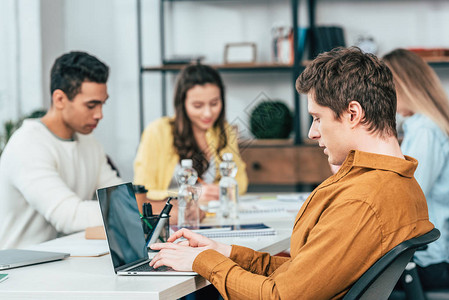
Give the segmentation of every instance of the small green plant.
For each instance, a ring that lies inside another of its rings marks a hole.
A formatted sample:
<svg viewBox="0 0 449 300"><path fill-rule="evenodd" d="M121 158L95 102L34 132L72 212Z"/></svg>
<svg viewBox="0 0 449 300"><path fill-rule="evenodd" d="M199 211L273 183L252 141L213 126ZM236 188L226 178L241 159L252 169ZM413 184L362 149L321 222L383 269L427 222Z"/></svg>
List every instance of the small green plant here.
<svg viewBox="0 0 449 300"><path fill-rule="evenodd" d="M251 113L250 120L250 130L255 137L259 139L283 139L288 138L292 130L293 124L293 115L287 105L280 101L264 101L257 105Z"/></svg>
<svg viewBox="0 0 449 300"><path fill-rule="evenodd" d="M46 111L41 109L40 110L36 110L34 111L30 114L26 116L21 118L17 121L15 122L11 120L6 121L3 125L3 132L0 132L0 157L7 143L11 137L14 132L22 125L23 121L24 120L28 118L39 118L45 115Z"/></svg>

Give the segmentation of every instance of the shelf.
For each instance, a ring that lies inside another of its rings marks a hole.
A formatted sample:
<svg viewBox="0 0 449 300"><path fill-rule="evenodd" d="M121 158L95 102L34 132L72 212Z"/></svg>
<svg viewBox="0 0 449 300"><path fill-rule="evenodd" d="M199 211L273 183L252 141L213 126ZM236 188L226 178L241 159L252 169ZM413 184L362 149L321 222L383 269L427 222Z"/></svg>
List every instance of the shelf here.
<svg viewBox="0 0 449 300"><path fill-rule="evenodd" d="M239 139L239 147L254 147L258 148L269 147L291 147L298 146L295 143L294 139L289 138L291 139ZM301 145L304 146L314 146L314 147L318 146L318 142L314 140L309 139L305 139L301 141Z"/></svg>
<svg viewBox="0 0 449 300"><path fill-rule="evenodd" d="M449 67L449 56L440 56L436 57L422 57L430 66L435 67Z"/></svg>
<svg viewBox="0 0 449 300"><path fill-rule="evenodd" d="M229 71L289 71L293 70L293 66L289 64L284 64L262 63L235 63L231 64L222 64L210 65L214 68L222 72ZM142 67L142 72L157 72L162 71L173 72L177 72L187 65L185 64L171 64L169 65L162 65L156 66Z"/></svg>
<svg viewBox="0 0 449 300"><path fill-rule="evenodd" d="M162 0L162 2L209 2L212 0ZM235 3L235 0L227 0L228 1L234 1ZM225 1L225 0L221 0L221 1Z"/></svg>
<svg viewBox="0 0 449 300"><path fill-rule="evenodd" d="M293 65L287 64L260 63L259 63L240 63L236 64L216 64L211 66L222 72L230 71L228 72L237 71L289 71L293 70ZM158 72L162 71L171 72L177 72L187 65L185 64L169 64L167 65L152 66L146 67L142 67L142 72ZM449 57L445 56L440 57L423 57L424 60L432 66L444 66L449 67ZM307 60L302 62L301 67L307 66L311 61Z"/></svg>
<svg viewBox="0 0 449 300"><path fill-rule="evenodd" d="M423 58L426 62L430 63L434 62L435 63L449 63L449 56L436 56L434 57L423 57Z"/></svg>

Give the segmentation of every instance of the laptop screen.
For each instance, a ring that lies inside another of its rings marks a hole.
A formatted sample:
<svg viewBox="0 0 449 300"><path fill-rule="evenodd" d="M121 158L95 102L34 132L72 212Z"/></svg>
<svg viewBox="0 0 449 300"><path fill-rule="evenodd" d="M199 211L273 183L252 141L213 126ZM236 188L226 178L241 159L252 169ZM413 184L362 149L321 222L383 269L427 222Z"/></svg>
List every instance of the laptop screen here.
<svg viewBox="0 0 449 300"><path fill-rule="evenodd" d="M144 235L133 187L131 183L126 183L97 190L97 196L100 203L101 210L109 247L114 267L115 270L120 267L138 260L148 258L148 254Z"/></svg>

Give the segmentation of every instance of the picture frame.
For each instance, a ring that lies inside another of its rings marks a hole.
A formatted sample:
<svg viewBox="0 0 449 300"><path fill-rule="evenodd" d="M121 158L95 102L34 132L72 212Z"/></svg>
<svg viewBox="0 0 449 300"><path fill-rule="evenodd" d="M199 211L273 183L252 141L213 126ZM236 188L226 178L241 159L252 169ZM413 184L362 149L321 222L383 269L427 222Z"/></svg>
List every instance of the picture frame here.
<svg viewBox="0 0 449 300"><path fill-rule="evenodd" d="M239 43L228 43L225 45L224 56L224 64L232 64L251 63L255 63L257 58L257 47L255 43L249 42L243 42Z"/></svg>

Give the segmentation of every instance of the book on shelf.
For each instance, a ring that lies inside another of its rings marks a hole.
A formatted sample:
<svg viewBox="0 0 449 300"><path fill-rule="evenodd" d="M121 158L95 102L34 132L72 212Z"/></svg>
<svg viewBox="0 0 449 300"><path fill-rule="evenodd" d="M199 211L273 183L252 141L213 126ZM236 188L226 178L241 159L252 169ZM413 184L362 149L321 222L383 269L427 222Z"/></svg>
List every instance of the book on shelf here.
<svg viewBox="0 0 449 300"><path fill-rule="evenodd" d="M309 29L305 27L298 27L298 47L297 52L298 60L301 61L303 60L305 55L306 49L306 45L308 37L309 32L308 34Z"/></svg>
<svg viewBox="0 0 449 300"><path fill-rule="evenodd" d="M345 47L346 45L344 34L344 28L337 26L318 26L313 28L312 35L308 38L313 39L314 48L310 56L311 59L315 58L318 54L329 51L335 48L340 46Z"/></svg>
<svg viewBox="0 0 449 300"><path fill-rule="evenodd" d="M292 64L294 63L294 51L296 51L297 58L300 62L308 53L309 58L313 59L319 54L333 49L337 47L345 47L346 45L343 28L339 26L317 26L312 28L302 27L298 27L297 32L297 49L294 49L293 44L293 30L289 27L278 27L274 28L275 35L273 38L273 47L272 51L273 55L273 61L277 63ZM310 48L313 43L313 49Z"/></svg>
<svg viewBox="0 0 449 300"><path fill-rule="evenodd" d="M270 235L275 235L276 231L272 228L262 223L253 223L251 224L229 225L221 225L201 226L197 229L191 231L201 234L209 238L237 237L265 236Z"/></svg>

